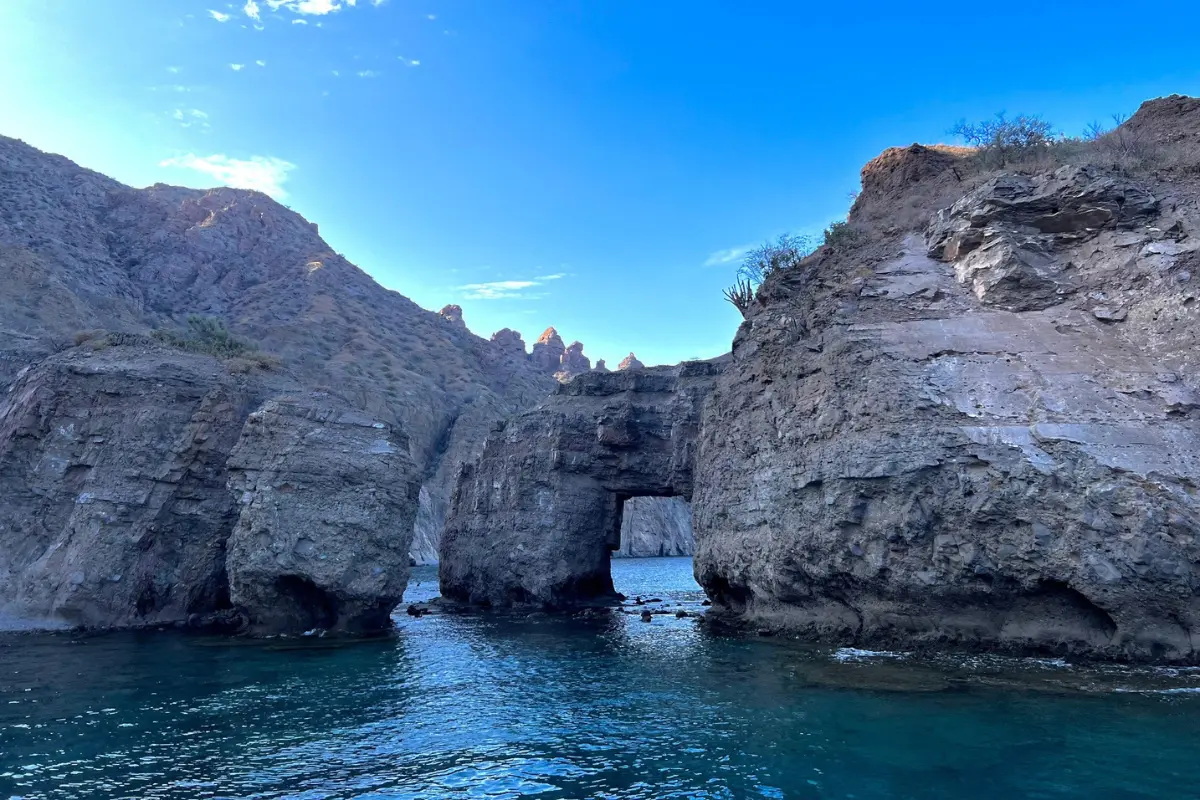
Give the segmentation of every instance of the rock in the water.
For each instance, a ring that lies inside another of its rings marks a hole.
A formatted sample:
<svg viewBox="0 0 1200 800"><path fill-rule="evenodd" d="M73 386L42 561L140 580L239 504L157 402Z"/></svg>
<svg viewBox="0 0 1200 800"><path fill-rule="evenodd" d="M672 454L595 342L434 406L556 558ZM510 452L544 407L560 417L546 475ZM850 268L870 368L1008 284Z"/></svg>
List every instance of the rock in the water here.
<svg viewBox="0 0 1200 800"><path fill-rule="evenodd" d="M238 513L226 486L225 461L248 415L266 391L258 381L230 374L219 360L148 344L67 351L25 370L0 403L0 616L33 627L78 626L109 628L181 622L230 608L225 572L225 541Z"/></svg>
<svg viewBox="0 0 1200 800"><path fill-rule="evenodd" d="M452 510L443 540L440 574L442 593L457 600L501 606L522 605L564 606L614 596L609 568L610 552L618 547L621 504L633 496L690 496L697 426L703 400L722 364L714 362L688 362L679 366L608 373L587 372L573 379L539 408L511 419L488 439L481 461L464 466L455 489Z"/></svg>
<svg viewBox="0 0 1200 800"><path fill-rule="evenodd" d="M227 565L232 602L248 614L252 631L259 634L296 633L314 629L365 634L389 628L391 612L400 601L410 573L409 551L420 483L405 440L383 423L321 395L307 394L274 399L250 416L228 462L230 486L241 510L228 545Z"/></svg>
<svg viewBox="0 0 1200 800"><path fill-rule="evenodd" d="M1193 490L1200 480L1200 388L1191 377L1166 381L1162 376L1197 375L1196 308L1172 272L1191 258L1187 231L1200 229L1196 191L1144 183L1093 168L1067 167L1031 176L999 175L934 215L923 242L916 237L843 255L819 252L801 267L771 277L758 293L761 303L735 338L733 365L719 377L704 411L695 480L696 575L719 610L758 625L820 639L886 645L952 644L1121 658L1197 660L1200 635L1200 505ZM926 185L892 186L914 227L921 225L917 210L955 185L955 178L925 172ZM1097 321L1099 306L1125 310L1124 325ZM1174 194L1170 219L1161 216L1160 192Z"/></svg>

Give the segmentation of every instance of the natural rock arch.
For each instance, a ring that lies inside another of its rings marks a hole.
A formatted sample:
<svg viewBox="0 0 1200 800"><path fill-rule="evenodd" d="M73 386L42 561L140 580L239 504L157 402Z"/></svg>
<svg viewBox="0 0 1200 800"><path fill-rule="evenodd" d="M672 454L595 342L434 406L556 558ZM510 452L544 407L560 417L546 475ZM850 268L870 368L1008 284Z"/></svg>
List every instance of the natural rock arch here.
<svg viewBox="0 0 1200 800"><path fill-rule="evenodd" d="M633 371L580 374L538 408L512 418L494 429L477 464L463 466L453 495L452 510L441 543L440 574L442 593L453 599L493 606L530 605L561 606L611 597L610 553L618 548L623 501L638 496L678 496L690 500L701 406L722 363L710 361Z"/></svg>

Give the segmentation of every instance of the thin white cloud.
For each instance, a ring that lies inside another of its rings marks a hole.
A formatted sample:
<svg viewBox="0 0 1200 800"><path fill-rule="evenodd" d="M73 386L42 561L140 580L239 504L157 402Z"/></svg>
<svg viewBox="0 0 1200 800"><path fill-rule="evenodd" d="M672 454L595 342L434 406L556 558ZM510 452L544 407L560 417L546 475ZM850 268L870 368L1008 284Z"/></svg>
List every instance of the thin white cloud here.
<svg viewBox="0 0 1200 800"><path fill-rule="evenodd" d="M209 115L205 112L198 109L175 109L171 114L172 119L180 123L181 127L187 128L195 126L206 128L210 127L208 121Z"/></svg>
<svg viewBox="0 0 1200 800"><path fill-rule="evenodd" d="M260 20L260 8L258 4L255 0L247 0L243 8L243 10L247 17L256 21Z"/></svg>
<svg viewBox="0 0 1200 800"><path fill-rule="evenodd" d="M704 266L718 266L733 263L741 260L755 245L744 245L714 252L704 261Z"/></svg>
<svg viewBox="0 0 1200 800"><path fill-rule="evenodd" d="M178 74L181 70L181 68L177 66L170 66L166 68L169 73L174 74Z"/></svg>
<svg viewBox="0 0 1200 800"><path fill-rule="evenodd" d="M296 19L291 21L293 25L306 25L308 24L307 20L301 19Z"/></svg>
<svg viewBox="0 0 1200 800"><path fill-rule="evenodd" d="M231 63L230 68L235 71L241 71L245 66L245 64Z"/></svg>
<svg viewBox="0 0 1200 800"><path fill-rule="evenodd" d="M257 60L256 59L255 64L260 67L265 67L266 65L266 61L264 60Z"/></svg>
<svg viewBox="0 0 1200 800"><path fill-rule="evenodd" d="M365 70L357 72L357 76L361 78L373 78L378 77L383 73L373 70Z"/></svg>
<svg viewBox="0 0 1200 800"><path fill-rule="evenodd" d="M232 17L232 15L214 10L209 10L208 12L211 17L218 22L223 23L229 21Z"/></svg>
<svg viewBox="0 0 1200 800"><path fill-rule="evenodd" d="M540 282L545 281L557 280L566 277L568 273L557 273L553 274L536 277L535 280Z"/></svg>
<svg viewBox="0 0 1200 800"><path fill-rule="evenodd" d="M397 56L398 59L408 67L415 67L420 66L421 62L415 59L408 59L403 56Z"/></svg>
<svg viewBox="0 0 1200 800"><path fill-rule="evenodd" d="M523 280L506 280L468 284L458 287L458 291L463 292L464 299L487 300L533 300L547 297L547 292L528 292L527 290L544 285L546 281L561 279L566 274L556 274Z"/></svg>
<svg viewBox="0 0 1200 800"><path fill-rule="evenodd" d="M334 13L357 5L357 0L264 0L273 12L282 9L299 15L324 15Z"/></svg>
<svg viewBox="0 0 1200 800"><path fill-rule="evenodd" d="M428 14L427 17L428 20L432 21L437 19L437 15L435 14Z"/></svg>
<svg viewBox="0 0 1200 800"><path fill-rule="evenodd" d="M286 199L287 193L283 187L288 178L288 173L295 168L294 164L275 157L252 156L248 159L236 159L220 154L201 157L193 154L160 161L160 166L187 169L207 175L221 184L232 187L259 191L278 200Z"/></svg>

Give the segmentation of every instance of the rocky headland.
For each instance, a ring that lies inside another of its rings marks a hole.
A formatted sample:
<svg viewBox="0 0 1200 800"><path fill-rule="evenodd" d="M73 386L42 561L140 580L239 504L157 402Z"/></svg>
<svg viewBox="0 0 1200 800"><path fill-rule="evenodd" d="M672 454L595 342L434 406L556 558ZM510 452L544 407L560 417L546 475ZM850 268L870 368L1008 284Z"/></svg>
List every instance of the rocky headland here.
<svg viewBox="0 0 1200 800"><path fill-rule="evenodd" d="M611 592L605 567L624 503L638 494L690 497L695 516L695 574L713 601L717 617L758 629L868 646L949 646L1177 662L1200 661L1200 535L1196 283L1200 278L1200 99L1173 97L1148 102L1116 132L1093 142L1047 146L998 169L969 149L914 146L889 150L863 168L862 189L844 227L833 229L814 253L770 275L747 304L729 363L696 373L637 369L578 377L538 411L515 417L491 434L478 463L463 470L454 498L441 570L446 593L484 604L571 606Z"/></svg>

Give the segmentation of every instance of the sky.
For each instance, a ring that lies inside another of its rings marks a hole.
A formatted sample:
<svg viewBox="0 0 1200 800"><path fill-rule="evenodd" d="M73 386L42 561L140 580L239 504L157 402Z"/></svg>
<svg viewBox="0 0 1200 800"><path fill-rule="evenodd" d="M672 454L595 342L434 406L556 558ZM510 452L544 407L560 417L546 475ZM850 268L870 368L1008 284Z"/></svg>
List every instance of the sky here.
<svg viewBox="0 0 1200 800"><path fill-rule="evenodd" d="M726 353L741 317L722 297L746 248L786 232L815 233L846 214L862 165L889 146L952 141L946 131L959 119L981 120L1001 111L1039 114L1070 134L1158 95L1200 93L1200 3L1156 2L1152 35L1140 30L1134 5L1101 1L998 5L994 3L828 3L636 0L0 0L0 131L138 187L163 182L203 188L221 183L265 191L317 224L328 243L379 281L433 310L457 302L470 329L483 336L510 326L531 342L549 325L613 365L632 350L648 365Z"/></svg>

